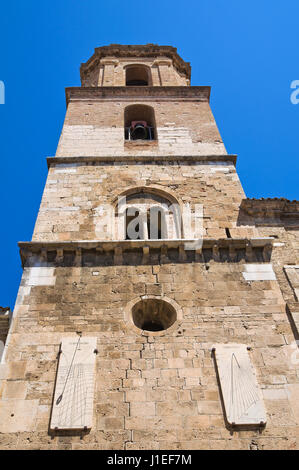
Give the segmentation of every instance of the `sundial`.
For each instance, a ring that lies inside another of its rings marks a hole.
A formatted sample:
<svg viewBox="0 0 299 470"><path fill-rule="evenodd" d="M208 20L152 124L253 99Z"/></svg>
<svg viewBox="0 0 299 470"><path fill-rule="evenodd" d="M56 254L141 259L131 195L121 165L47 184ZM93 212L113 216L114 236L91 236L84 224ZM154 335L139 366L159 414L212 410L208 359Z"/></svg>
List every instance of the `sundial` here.
<svg viewBox="0 0 299 470"><path fill-rule="evenodd" d="M216 362L218 370L224 404L228 423L232 425L266 425L266 414L261 394L261 391L258 385L255 372L251 362L247 347L246 345L230 343L228 344L219 344L214 346Z"/></svg>
<svg viewBox="0 0 299 470"><path fill-rule="evenodd" d="M50 429L52 430L65 429L88 429L92 427L95 372L96 348L97 338L93 337L82 337L68 337L63 339L61 343L59 361L53 405Z"/></svg>

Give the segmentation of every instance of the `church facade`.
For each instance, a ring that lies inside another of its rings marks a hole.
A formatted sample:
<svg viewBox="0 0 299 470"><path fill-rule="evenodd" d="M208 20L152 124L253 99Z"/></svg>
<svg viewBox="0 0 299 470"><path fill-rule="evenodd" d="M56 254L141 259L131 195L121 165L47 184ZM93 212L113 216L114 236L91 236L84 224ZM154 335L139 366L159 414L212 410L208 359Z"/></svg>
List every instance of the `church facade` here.
<svg viewBox="0 0 299 470"><path fill-rule="evenodd" d="M299 202L282 199L247 199L236 171L236 155L228 155L209 105L210 86L190 86L191 68L171 46L148 45L113 45L97 48L91 58L81 66L81 87L66 88L67 111L56 155L47 159L49 171L32 239L19 243L23 274L0 365L0 449L299 449L299 241Z"/></svg>

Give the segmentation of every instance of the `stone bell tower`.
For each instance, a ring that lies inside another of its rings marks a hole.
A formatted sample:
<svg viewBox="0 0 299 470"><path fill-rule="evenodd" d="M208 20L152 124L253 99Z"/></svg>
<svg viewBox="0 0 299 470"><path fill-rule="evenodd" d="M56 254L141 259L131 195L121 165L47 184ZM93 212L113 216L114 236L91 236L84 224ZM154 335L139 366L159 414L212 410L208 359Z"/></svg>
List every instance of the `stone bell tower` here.
<svg viewBox="0 0 299 470"><path fill-rule="evenodd" d="M24 271L0 367L0 449L212 449L297 448L299 413L298 407L299 370L295 340L298 336L297 267L298 251L296 242L299 207L296 201L246 199L235 168L236 156L227 154L209 105L210 86L190 86L191 69L172 46L146 45L113 45L97 48L91 58L81 66L81 87L66 88L67 113L55 157L48 157L49 172L32 239L19 244Z"/></svg>

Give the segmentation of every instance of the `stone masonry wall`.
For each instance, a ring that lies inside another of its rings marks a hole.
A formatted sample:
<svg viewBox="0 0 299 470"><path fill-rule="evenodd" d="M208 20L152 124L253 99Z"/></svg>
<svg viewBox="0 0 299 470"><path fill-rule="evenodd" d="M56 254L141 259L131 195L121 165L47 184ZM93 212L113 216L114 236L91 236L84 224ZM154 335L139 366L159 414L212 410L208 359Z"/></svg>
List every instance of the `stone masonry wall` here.
<svg viewBox="0 0 299 470"><path fill-rule="evenodd" d="M126 67L129 66L142 64L149 67L150 75L150 83L154 86L187 86L189 83L183 74L179 74L177 70L171 65L171 60L166 63L155 64L154 60L143 58L141 61L130 59L118 61L111 65L105 65L105 63L100 64L90 73L89 78L84 80L82 85L85 86L126 86Z"/></svg>
<svg viewBox="0 0 299 470"><path fill-rule="evenodd" d="M274 237L272 254L271 258L272 264L284 298L287 305L286 311L292 328L295 340L299 341L299 304L294 292L294 288L291 284L284 267L297 265L299 262L299 225L298 218L295 211L290 215L278 210L274 211L272 209L270 217L245 214L241 212L238 221L238 226L255 226L262 237ZM264 205L268 203L262 200L256 203L258 208L259 203ZM275 200L269 200L269 204L275 204ZM299 346L299 342L296 344Z"/></svg>
<svg viewBox="0 0 299 470"><path fill-rule="evenodd" d="M59 266L49 264L43 280L37 281L32 272L37 261L32 260L25 268L15 312L15 321L6 361L1 367L1 381L0 436L0 448L57 449L247 449L293 449L297 446L299 417L297 398L299 390L298 364L294 360L293 335L285 311L285 304L277 281L245 281L243 274L245 258L236 263L216 262L206 257L206 263L178 262L176 254L171 252L169 262L161 263L158 253L152 253L148 265L140 266L138 255L133 253L125 257L123 266L113 264L112 257L88 254L82 258L82 267ZM63 336L76 335L76 331L83 331L83 335L98 337L98 347L94 421L91 433L64 433L49 437L48 432L59 345ZM263 393L268 421L265 430L247 429L231 432L225 424L214 362L210 350L216 342L242 342L252 347L251 359L257 371L258 381ZM129 302L145 294L170 298L180 306L183 316L173 330L162 336L145 336L132 329L125 316L125 308Z"/></svg>
<svg viewBox="0 0 299 470"><path fill-rule="evenodd" d="M186 164L175 161L169 163L149 164L131 161L128 165L124 162L111 164L106 163L88 164L58 164L51 166L33 236L33 240L48 241L109 239L109 234L103 230L103 213L101 206L107 204L113 204L119 195L127 189L137 187L155 187L170 193L181 203L198 204L203 204L203 222L204 234L211 238L227 238L225 228L229 228L233 237L246 237L258 236L258 231L253 226L238 226L239 205L244 195L234 164L223 162L213 162L193 164Z"/></svg>
<svg viewBox="0 0 299 470"><path fill-rule="evenodd" d="M257 228L262 237L271 236L275 236L274 245L271 260L284 297L286 302L294 303L294 294L285 274L283 267L286 265L298 264L299 256L299 246L298 242L299 238L299 229L293 228L272 226L266 227L259 227Z"/></svg>
<svg viewBox="0 0 299 470"><path fill-rule="evenodd" d="M224 155L226 151L215 122L208 102L156 101L139 102L117 101L112 100L98 101L71 101L68 105L65 121L57 150L56 156L90 156L139 155ZM157 141L124 142L124 108L131 104L145 104L154 108L158 137Z"/></svg>
<svg viewBox="0 0 299 470"><path fill-rule="evenodd" d="M293 201L294 207L292 207L292 202L277 198L273 199L249 200L253 202L254 206L253 213L249 213L241 207L238 218L238 226L242 227L255 226L262 237L273 237L273 249L271 259L283 293L286 302L290 303L294 302L294 293L287 278L283 268L287 265L294 265L298 264L299 258L299 218L297 212L298 201Z"/></svg>

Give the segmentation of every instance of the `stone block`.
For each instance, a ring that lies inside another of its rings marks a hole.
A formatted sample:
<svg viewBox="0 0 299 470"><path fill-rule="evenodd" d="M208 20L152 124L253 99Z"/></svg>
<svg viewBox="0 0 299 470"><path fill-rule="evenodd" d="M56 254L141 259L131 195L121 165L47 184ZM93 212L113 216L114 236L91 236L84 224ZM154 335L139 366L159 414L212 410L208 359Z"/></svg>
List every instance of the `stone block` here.
<svg viewBox="0 0 299 470"><path fill-rule="evenodd" d="M0 433L34 432L35 431L37 411L38 409L39 400L6 399L5 401L3 398L0 402Z"/></svg>

